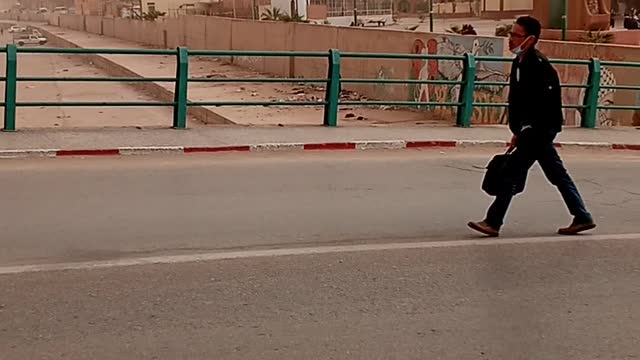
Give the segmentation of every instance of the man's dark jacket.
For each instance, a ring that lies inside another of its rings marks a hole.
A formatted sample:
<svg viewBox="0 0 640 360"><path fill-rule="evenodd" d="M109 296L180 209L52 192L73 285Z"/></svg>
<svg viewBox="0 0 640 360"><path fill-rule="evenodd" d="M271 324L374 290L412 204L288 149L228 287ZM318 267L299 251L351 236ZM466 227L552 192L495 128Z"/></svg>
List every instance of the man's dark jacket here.
<svg viewBox="0 0 640 360"><path fill-rule="evenodd" d="M508 110L510 131L515 135L520 135L524 126L532 128L524 130L529 134L539 136L543 139L552 139L562 128L563 119L561 91L559 79L557 72L550 63L548 59L537 50L530 48L520 60L517 56L513 61L510 78L510 89L508 99L509 106Z"/></svg>

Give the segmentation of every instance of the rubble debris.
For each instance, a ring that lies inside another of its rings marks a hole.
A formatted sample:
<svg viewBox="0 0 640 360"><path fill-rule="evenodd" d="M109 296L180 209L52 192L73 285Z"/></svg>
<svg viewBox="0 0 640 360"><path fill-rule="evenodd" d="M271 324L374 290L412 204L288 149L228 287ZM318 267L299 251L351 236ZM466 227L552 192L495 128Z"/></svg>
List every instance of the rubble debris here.
<svg viewBox="0 0 640 360"><path fill-rule="evenodd" d="M208 74L204 77L209 78L227 78L228 76L224 74L216 73L211 73L213 74Z"/></svg>
<svg viewBox="0 0 640 360"><path fill-rule="evenodd" d="M348 90L341 90L340 95L340 100L353 101L366 101L369 99L365 96L361 95L356 92Z"/></svg>

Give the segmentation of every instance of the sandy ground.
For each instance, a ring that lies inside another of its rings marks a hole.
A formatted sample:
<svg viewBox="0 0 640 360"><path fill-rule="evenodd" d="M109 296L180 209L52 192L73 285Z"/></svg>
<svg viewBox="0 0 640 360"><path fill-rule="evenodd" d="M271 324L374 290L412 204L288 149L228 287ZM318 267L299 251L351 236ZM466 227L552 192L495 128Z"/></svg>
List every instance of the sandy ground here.
<svg viewBox="0 0 640 360"><path fill-rule="evenodd" d="M254 83L189 83L189 99L203 101L221 100L238 101L323 101L325 94L325 84L306 84L301 82L292 84ZM316 106L294 107L290 106L272 107L221 107L215 110L224 116L242 124L258 125L321 124L323 120L323 105ZM342 106L339 110L339 125L377 125L406 123L411 124L430 124L443 122L430 120L424 113L413 111L390 109L381 106L371 107L356 107ZM257 78L268 76L251 70L212 59L202 58L192 58L191 77ZM365 100L355 93L342 95L351 96L350 100Z"/></svg>
<svg viewBox="0 0 640 360"><path fill-rule="evenodd" d="M172 119L172 109L162 107L128 107L124 108L110 107L19 107L17 111L16 128L71 127L110 127L133 126L170 126ZM138 92L124 83L57 82L20 82L18 86L17 102L57 101L81 101L147 101L152 102L156 100L146 94ZM84 63L76 56L37 54L18 54L18 76L84 77L109 77L106 73L95 67ZM11 42L11 38L5 31L0 40L2 44ZM1 72L4 76L6 58L2 55L0 65ZM0 91L4 92L4 81L0 86ZM193 120L189 125L194 125Z"/></svg>
<svg viewBox="0 0 640 360"><path fill-rule="evenodd" d="M187 93L190 101L305 101L324 98L324 88L310 89L299 84L259 83L199 83L191 82ZM322 106L309 106L301 107L285 106L279 107L230 106L208 108L239 124L246 125L322 125L323 115ZM339 124L343 126L399 124L425 124L434 123L427 114L415 111L388 109L382 108L342 107L339 114ZM145 77L166 77L175 75L175 58L171 56L147 56L105 55L104 57ZM224 63L210 58L191 57L189 67L191 77L263 78L270 76L249 69ZM44 25L44 29L82 47L89 48L149 48L143 45L128 41ZM161 83L159 84L173 91L173 83ZM299 93L304 89L304 94Z"/></svg>

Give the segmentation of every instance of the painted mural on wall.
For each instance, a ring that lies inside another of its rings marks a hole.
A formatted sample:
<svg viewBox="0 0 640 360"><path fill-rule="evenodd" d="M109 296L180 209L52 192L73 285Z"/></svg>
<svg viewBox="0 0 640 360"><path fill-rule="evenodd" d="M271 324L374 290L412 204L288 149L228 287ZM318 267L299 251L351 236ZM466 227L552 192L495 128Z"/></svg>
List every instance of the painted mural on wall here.
<svg viewBox="0 0 640 360"><path fill-rule="evenodd" d="M632 117L632 125L635 126L640 126L640 110L635 110ZM640 91L638 91L636 97L635 105L638 106L640 106Z"/></svg>
<svg viewBox="0 0 640 360"><path fill-rule="evenodd" d="M623 59L607 47L598 48L594 46L559 46L547 47L542 45L542 51L550 58L561 58L584 59L597 58L610 61L622 61ZM588 80L588 70L587 66L571 65L554 65L558 71L561 84L586 84ZM625 119L630 117L630 113L603 109L597 111L596 126L607 126L628 125ZM580 88L564 88L562 92L563 104L568 105L576 105L583 104L586 89ZM619 92L614 89L603 89L599 90L598 106L607 106L624 102L624 99L618 98ZM600 86L613 86L619 85L614 72L618 71L602 65ZM580 109L564 109L565 125L572 126L579 126L582 118Z"/></svg>
<svg viewBox="0 0 640 360"><path fill-rule="evenodd" d="M461 55L468 53L478 56L503 56L503 39L454 36L444 36L426 39L415 39L410 53L421 54ZM461 61L416 59L412 61L411 70L412 79L427 80L449 80L458 81L462 80L463 65ZM410 100L420 102L454 102L458 100L460 86L424 84L410 86ZM554 46L547 49L543 46L543 52L550 58L588 59L594 57L604 60L621 61L621 57L607 49L598 49L594 46L574 47L566 47ZM510 64L494 62L478 62L477 67L476 81L484 81L497 82L508 81ZM472 122L479 124L507 124L507 108L484 107L474 107ZM555 65L562 84L586 84L588 75L587 66L565 65ZM506 102L509 87L493 86L477 86L474 96L476 102ZM608 126L631 125L631 113L602 109L597 112L597 126ZM614 89L600 89L598 102L599 106L633 104L635 99L627 101ZM564 88L562 94L564 105L582 104L586 90L582 88ZM419 108L431 111L435 118L454 119L456 112L455 108L435 105L429 106L425 105ZM602 66L601 71L601 86L614 86L619 83L616 78L617 70ZM581 109L564 109L565 125L572 126L579 126L581 122ZM633 123L640 123L640 110L633 115Z"/></svg>
<svg viewBox="0 0 640 360"><path fill-rule="evenodd" d="M393 88L387 83L376 83L374 86L374 94L375 98L381 99L385 99L392 98L393 92ZM378 70L376 75L376 79L381 80L387 80L394 79L394 72L393 68L386 66L381 66Z"/></svg>
<svg viewBox="0 0 640 360"><path fill-rule="evenodd" d="M580 67L576 66L563 66L558 67L561 83L566 84L587 84L588 80L588 71L584 66ZM586 91L584 88L563 88L563 104L568 105L578 105L583 103ZM606 109L600 109L597 113L596 126L615 126L620 124L614 119L613 111ZM598 102L598 106L606 106L613 105L615 100L616 89L600 89L599 93ZM564 109L565 125L570 126L579 126L582 118L580 109ZM614 86L617 84L615 76L611 70L603 66L601 69L601 77L600 86Z"/></svg>
<svg viewBox="0 0 640 360"><path fill-rule="evenodd" d="M614 118L611 110L605 109L599 109L597 113L597 126L614 126L619 125ZM601 88L598 95L598 106L609 106L614 104L616 91L615 89L603 89ZM601 69L601 77L600 86L616 86L617 83L614 75L612 71L606 67L602 66ZM584 99L586 90L582 88L581 95L581 99ZM580 112L576 112L579 119L577 120L581 121L581 116ZM585 77L585 83L587 81ZM580 124L578 123L574 125Z"/></svg>
<svg viewBox="0 0 640 360"><path fill-rule="evenodd" d="M503 39L451 36L445 36L429 39L425 42L421 39L414 40L411 52L417 54L462 55L466 53L470 53L476 56L503 56ZM461 61L451 60L429 60L417 59L412 62L412 78L420 80L443 80L462 81L463 65ZM425 84L418 84L410 88L410 100L420 102L454 102L458 101L460 86ZM478 62L476 70L476 81L501 82L508 80L507 66L503 63L491 62ZM473 123L506 123L506 109L493 107L475 107L472 119ZM507 88L500 86L476 86L475 97L475 102L490 102L497 103L506 101ZM424 106L423 109L432 111L434 116L440 118L454 118L456 111L455 107L435 106Z"/></svg>

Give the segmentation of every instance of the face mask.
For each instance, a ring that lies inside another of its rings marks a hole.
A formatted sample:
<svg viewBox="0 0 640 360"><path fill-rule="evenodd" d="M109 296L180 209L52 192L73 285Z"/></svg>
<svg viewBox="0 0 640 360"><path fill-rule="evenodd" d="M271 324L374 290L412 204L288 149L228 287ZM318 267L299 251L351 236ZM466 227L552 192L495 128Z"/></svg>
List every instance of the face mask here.
<svg viewBox="0 0 640 360"><path fill-rule="evenodd" d="M513 49L510 49L511 52L517 56L521 55L524 51L523 47L522 49L522 44L523 44L530 38L528 37L527 37L520 46L517 47Z"/></svg>

